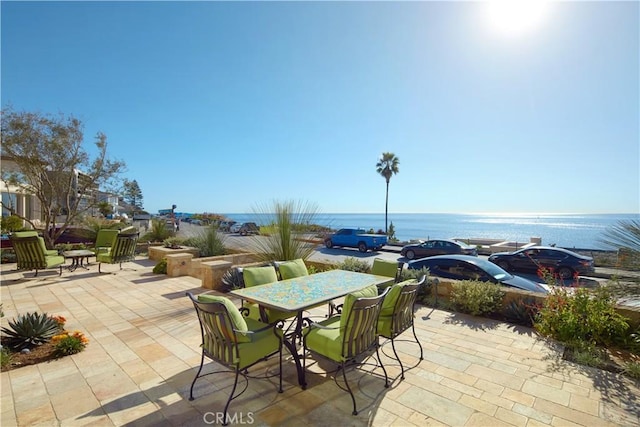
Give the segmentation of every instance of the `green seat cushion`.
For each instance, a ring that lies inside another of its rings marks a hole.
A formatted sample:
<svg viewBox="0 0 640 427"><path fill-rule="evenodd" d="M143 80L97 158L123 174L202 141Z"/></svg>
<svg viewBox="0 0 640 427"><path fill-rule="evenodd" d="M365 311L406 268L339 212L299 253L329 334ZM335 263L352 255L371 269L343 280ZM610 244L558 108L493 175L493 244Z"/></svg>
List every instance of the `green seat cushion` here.
<svg viewBox="0 0 640 427"><path fill-rule="evenodd" d="M398 270L398 261L387 261L379 258L375 258L371 270L371 274L382 276L395 278L397 274Z"/></svg>
<svg viewBox="0 0 640 427"><path fill-rule="evenodd" d="M200 302L213 302L222 303L226 308L232 323L235 330L242 332L246 332L248 329L247 322L233 302L226 297L209 294L202 294L197 297ZM244 341L250 341L251 339L242 334L237 334L239 342Z"/></svg>
<svg viewBox="0 0 640 427"><path fill-rule="evenodd" d="M354 292L350 293L346 296L343 304L342 313L340 317L340 328L343 329L347 326L347 320L352 307L355 302L358 298L369 298L378 296L378 287L374 284L367 287Z"/></svg>
<svg viewBox="0 0 640 427"><path fill-rule="evenodd" d="M62 256L56 255L47 255L49 256L45 256L45 261L47 269L48 268L53 267L64 264L65 260L66 259Z"/></svg>
<svg viewBox="0 0 640 427"><path fill-rule="evenodd" d="M239 370L258 361L266 356L275 352L280 348L280 338L274 332L274 328L268 328L254 334L238 334L238 349L240 358L239 363ZM250 331L262 329L267 325L252 319L246 319L247 326ZM275 332L282 336L282 329L276 329ZM246 341L240 337L247 337Z"/></svg>
<svg viewBox="0 0 640 427"><path fill-rule="evenodd" d="M287 261L280 263L278 267L280 272L281 278L284 280L297 277L305 276L309 275L306 265L302 259L298 259L291 261Z"/></svg>
<svg viewBox="0 0 640 427"><path fill-rule="evenodd" d="M264 267L248 267L243 269L243 276L245 287L250 287L278 281L277 273L273 266L266 266Z"/></svg>
<svg viewBox="0 0 640 427"><path fill-rule="evenodd" d="M99 262L110 263L112 259L111 254L111 248L101 248L101 251L96 253L96 261Z"/></svg>
<svg viewBox="0 0 640 427"><path fill-rule="evenodd" d="M309 349L339 363L343 361L342 352L343 336L340 332L341 316L337 316L318 322L323 326L333 328L331 329L312 328L307 334L308 328L303 329L303 336L305 336L306 344Z"/></svg>

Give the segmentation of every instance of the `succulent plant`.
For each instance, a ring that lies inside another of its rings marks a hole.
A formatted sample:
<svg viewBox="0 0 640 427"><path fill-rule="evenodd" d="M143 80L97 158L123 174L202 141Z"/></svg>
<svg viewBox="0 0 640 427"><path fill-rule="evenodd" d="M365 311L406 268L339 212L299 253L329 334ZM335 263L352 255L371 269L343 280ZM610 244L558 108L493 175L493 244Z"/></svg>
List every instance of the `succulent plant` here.
<svg viewBox="0 0 640 427"><path fill-rule="evenodd" d="M6 335L7 344L12 348L16 350L20 350L37 346L49 341L55 335L60 332L59 322L45 314L34 312L19 316L13 321L9 321L10 328L1 328L2 333Z"/></svg>
<svg viewBox="0 0 640 427"><path fill-rule="evenodd" d="M230 268L223 275L221 280L223 285L223 289L228 292L230 290L243 288L245 287L244 282L242 270L237 268Z"/></svg>

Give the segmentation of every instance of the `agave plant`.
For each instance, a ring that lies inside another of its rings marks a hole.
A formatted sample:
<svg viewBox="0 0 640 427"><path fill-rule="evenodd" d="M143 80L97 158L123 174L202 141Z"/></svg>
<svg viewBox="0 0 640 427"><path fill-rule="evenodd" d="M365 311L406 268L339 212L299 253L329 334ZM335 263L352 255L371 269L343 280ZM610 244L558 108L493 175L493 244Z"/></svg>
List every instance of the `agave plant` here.
<svg viewBox="0 0 640 427"><path fill-rule="evenodd" d="M10 328L1 327L1 331L6 335L8 345L12 348L18 350L37 346L49 341L55 335L60 332L60 327L58 321L45 314L35 312L21 315L14 321L9 321Z"/></svg>

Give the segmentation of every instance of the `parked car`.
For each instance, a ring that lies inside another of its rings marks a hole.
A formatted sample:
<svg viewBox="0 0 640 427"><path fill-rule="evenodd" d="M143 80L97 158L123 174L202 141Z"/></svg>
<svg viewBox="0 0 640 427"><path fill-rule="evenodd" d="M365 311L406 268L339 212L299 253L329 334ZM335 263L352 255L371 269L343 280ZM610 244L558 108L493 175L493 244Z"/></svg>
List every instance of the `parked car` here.
<svg viewBox="0 0 640 427"><path fill-rule="evenodd" d="M71 244L83 243L87 245L94 245L96 238L96 231L91 229L79 226L68 226L62 233L55 241L54 244L73 243ZM53 234L53 229L50 233Z"/></svg>
<svg viewBox="0 0 640 427"><path fill-rule="evenodd" d="M232 233L239 233L240 231L240 229L243 224L239 223L236 223L228 227L228 231Z"/></svg>
<svg viewBox="0 0 640 427"><path fill-rule="evenodd" d="M543 293L548 293L550 289L546 286L519 276L512 275L495 264L476 256L462 255L440 255L411 261L407 264L409 269L416 269L429 268L429 275L445 278L460 280L477 280L490 282L529 291Z"/></svg>
<svg viewBox="0 0 640 427"><path fill-rule="evenodd" d="M458 241L450 240L430 240L415 244L405 245L401 250L401 255L410 260L438 255L457 254L462 254L466 255L477 256L477 249L474 247Z"/></svg>
<svg viewBox="0 0 640 427"><path fill-rule="evenodd" d="M582 275L592 273L595 271L593 258L581 255L566 249L542 246L535 246L512 252L495 253L487 259L504 269L508 271L537 272L540 267L544 267L554 272L562 279L571 279L575 274Z"/></svg>
<svg viewBox="0 0 640 427"><path fill-rule="evenodd" d="M258 225L256 223L252 222L246 222L241 225L238 231L239 235L245 236L251 234L260 234L260 229Z"/></svg>
<svg viewBox="0 0 640 427"><path fill-rule="evenodd" d="M359 251L364 253L370 250L378 250L387 244L387 236L383 234L369 234L363 229L357 229L343 228L325 238L324 243L327 248L340 247L349 247L358 248Z"/></svg>

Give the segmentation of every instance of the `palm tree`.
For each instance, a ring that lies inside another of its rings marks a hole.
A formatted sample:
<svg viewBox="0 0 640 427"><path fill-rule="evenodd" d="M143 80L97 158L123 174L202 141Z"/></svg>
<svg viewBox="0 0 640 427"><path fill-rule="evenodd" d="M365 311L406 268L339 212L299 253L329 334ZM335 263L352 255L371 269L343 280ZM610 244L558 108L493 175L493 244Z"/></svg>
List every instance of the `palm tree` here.
<svg viewBox="0 0 640 427"><path fill-rule="evenodd" d="M388 201L388 196L389 184L391 177L399 172L399 159L393 153L385 152L379 160L376 165L376 169L379 174L385 178L386 182L385 216L385 233L387 233Z"/></svg>

